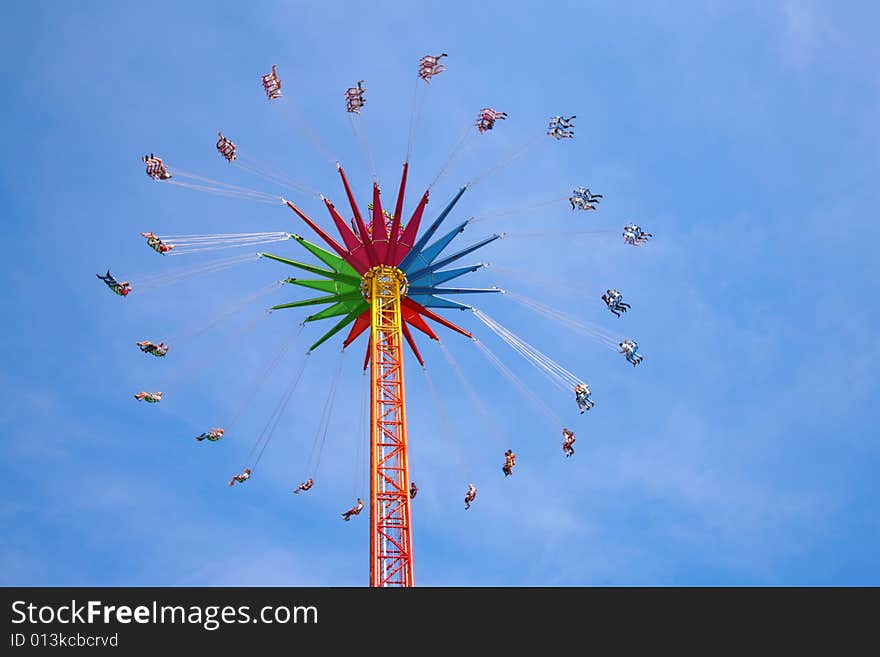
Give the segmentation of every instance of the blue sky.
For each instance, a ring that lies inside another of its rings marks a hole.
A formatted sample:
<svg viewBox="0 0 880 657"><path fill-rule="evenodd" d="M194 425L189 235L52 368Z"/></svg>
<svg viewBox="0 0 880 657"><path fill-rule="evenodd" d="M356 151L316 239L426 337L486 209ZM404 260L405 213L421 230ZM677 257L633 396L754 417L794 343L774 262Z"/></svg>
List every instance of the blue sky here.
<svg viewBox="0 0 880 657"><path fill-rule="evenodd" d="M2 456L6 462L0 583L7 585L363 585L367 577L367 516L343 524L338 516L363 490L358 455L362 341L344 358L344 377L314 491L295 497L337 359L338 339L312 354L301 385L251 482L228 488L320 325L309 327L224 441L208 445L191 437L226 421L304 312L277 311L235 340L268 305L303 297L295 288L280 289L158 360L139 354L134 341L182 336L290 270L266 260L120 300L93 277L109 267L123 279L209 261L215 254L162 259L144 246L137 233L223 233L307 229L284 207L218 197L151 182L139 157L152 151L187 170L271 193L282 191L223 162L213 149L220 129L248 152L341 202L336 172L263 96L258 78L276 62L285 88L348 172L365 203L371 181L344 114L341 93L360 78L368 89L363 122L381 183L393 190L404 157L417 60L427 52L449 52L448 68L429 88L411 162L410 209L481 106L491 105L510 114L493 132L474 138L435 188L429 216L462 184L540 131L551 114L577 114L575 140L542 143L465 194L454 219L540 202L584 184L605 195L598 213L572 214L567 203L473 224L459 243L504 230L510 235L480 254L493 265L467 283L502 286L638 341L647 360L634 370L622 357L500 296L474 303L590 383L598 406L586 416L467 312L450 316L475 333L577 432L577 455L564 460L558 431L460 336L444 332L444 344L478 393L477 403L464 391L437 346L417 337L452 420L444 427L414 359L407 361L412 471L421 491L414 503L416 578L422 585L880 585L877 467L880 447L870 404L878 394L876 219L880 133L880 49L872 32L880 17L873 3L632 3L624 10L601 3L509 3L478 12L457 3L212 3L45 3L5 2L2 32L4 154L0 190L6 234L3 280ZM631 219L657 236L647 249L628 249L616 232ZM608 286L622 289L633 310L620 320L607 313L598 297ZM130 394L171 382L162 405L137 404ZM516 474L504 481L499 467L508 446L520 456ZM469 479L480 488L476 505L465 514L461 500ZM298 199L325 227L330 222L316 200ZM295 243L270 250L305 260ZM613 229L610 235L560 237L562 233ZM548 232L531 243L515 233Z"/></svg>

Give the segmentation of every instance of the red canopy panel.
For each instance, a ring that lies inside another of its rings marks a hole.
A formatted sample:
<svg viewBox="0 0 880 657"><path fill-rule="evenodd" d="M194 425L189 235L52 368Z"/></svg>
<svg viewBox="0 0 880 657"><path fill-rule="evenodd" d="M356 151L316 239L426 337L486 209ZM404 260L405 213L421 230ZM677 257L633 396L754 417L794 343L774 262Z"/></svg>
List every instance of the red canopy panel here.
<svg viewBox="0 0 880 657"><path fill-rule="evenodd" d="M295 205L291 202L285 199L285 203L317 234L342 258L357 271L362 275L369 267L364 267L357 259L353 258L351 253L340 245Z"/></svg>
<svg viewBox="0 0 880 657"><path fill-rule="evenodd" d="M406 323L402 324L402 329L404 336L417 359L420 364L424 367L424 362L422 357L418 349L411 333Z"/></svg>
<svg viewBox="0 0 880 657"><path fill-rule="evenodd" d="M339 164L338 171L342 180L354 217L360 236L365 248L368 260L371 266L375 266L380 264L374 247L368 233L358 206L355 200L343 168Z"/></svg>
<svg viewBox="0 0 880 657"><path fill-rule="evenodd" d="M439 340L439 339L429 325L421 317L416 309L407 306L407 299L404 299L401 309L401 314L403 320L424 333L434 340Z"/></svg>
<svg viewBox="0 0 880 657"><path fill-rule="evenodd" d="M387 263L392 261L399 237L400 223L403 210L404 199L408 170L408 162L404 162L403 171L400 184L392 222L392 226L384 261Z"/></svg>
<svg viewBox="0 0 880 657"><path fill-rule="evenodd" d="M370 325L370 309L366 310L357 317L352 327L348 336L343 344L344 348L348 346L362 334Z"/></svg>
<svg viewBox="0 0 880 657"><path fill-rule="evenodd" d="M440 324L465 336L471 338L473 337L471 333L450 322L444 318L418 303L408 298L404 298L402 301L403 306L402 311L408 310L417 313L435 321Z"/></svg>
<svg viewBox="0 0 880 657"><path fill-rule="evenodd" d="M411 218L399 239L398 243L395 248L391 263L396 266L400 263L409 252L415 242L424 211L429 197L429 191L426 190Z"/></svg>

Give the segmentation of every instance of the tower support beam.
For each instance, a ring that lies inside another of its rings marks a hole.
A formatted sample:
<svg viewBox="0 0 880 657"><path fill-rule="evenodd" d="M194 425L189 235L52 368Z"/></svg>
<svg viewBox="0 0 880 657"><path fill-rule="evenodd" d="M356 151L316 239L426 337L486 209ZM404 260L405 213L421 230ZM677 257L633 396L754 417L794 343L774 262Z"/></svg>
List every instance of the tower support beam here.
<svg viewBox="0 0 880 657"><path fill-rule="evenodd" d="M370 585L375 587L414 586L411 513L409 492L410 484L408 461L402 338L401 300L406 291L406 277L398 268L390 266L378 266L366 271L362 282L364 295L370 303L371 311L370 375L371 381L370 440L370 512L371 535L370 556Z"/></svg>

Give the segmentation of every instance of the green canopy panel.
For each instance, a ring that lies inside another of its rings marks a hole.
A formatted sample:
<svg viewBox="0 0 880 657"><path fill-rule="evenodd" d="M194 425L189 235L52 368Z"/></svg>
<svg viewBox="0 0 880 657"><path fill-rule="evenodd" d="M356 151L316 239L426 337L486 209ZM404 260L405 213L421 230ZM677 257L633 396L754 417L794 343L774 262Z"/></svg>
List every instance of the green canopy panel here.
<svg viewBox="0 0 880 657"><path fill-rule="evenodd" d="M360 274L350 265L343 259L309 242L300 236L293 235L293 238L314 255L330 267L336 272L358 280L360 280Z"/></svg>
<svg viewBox="0 0 880 657"><path fill-rule="evenodd" d="M284 282L330 293L341 294L348 294L354 292L360 292L360 286L346 282L330 280L318 280L306 279L288 278Z"/></svg>
<svg viewBox="0 0 880 657"><path fill-rule="evenodd" d="M352 311L310 347L308 351L312 351L341 330L346 326L354 321L357 317L367 306L366 302L364 302L363 306L359 309Z"/></svg>
<svg viewBox="0 0 880 657"><path fill-rule="evenodd" d="M335 303L341 301L348 301L363 300L360 291L343 294L335 294L282 304L277 305L270 308L273 310L323 304L328 303Z"/></svg>
<svg viewBox="0 0 880 657"><path fill-rule="evenodd" d="M323 276L330 279L349 282L352 284L359 284L360 279L359 275L352 276L348 274L344 274L334 271L325 269L304 263L267 253L262 253L264 257L316 274Z"/></svg>
<svg viewBox="0 0 880 657"><path fill-rule="evenodd" d="M314 315L309 316L305 320L306 322L315 321L331 317L350 314L352 312L356 311L359 313L364 311L370 306L362 299L358 301L341 301L325 309Z"/></svg>

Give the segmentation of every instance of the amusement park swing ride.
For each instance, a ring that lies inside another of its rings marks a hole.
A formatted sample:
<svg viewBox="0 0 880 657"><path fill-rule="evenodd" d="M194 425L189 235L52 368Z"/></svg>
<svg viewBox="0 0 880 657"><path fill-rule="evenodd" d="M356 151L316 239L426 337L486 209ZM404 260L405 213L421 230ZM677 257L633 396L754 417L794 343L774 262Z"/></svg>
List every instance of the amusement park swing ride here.
<svg viewBox="0 0 880 657"><path fill-rule="evenodd" d="M325 195L317 194L330 216L339 238L332 236L292 200L280 199L325 246L314 243L297 234L284 231L211 235L161 235L142 233L149 247L164 256L295 241L321 264L311 264L266 252L214 261L185 271L132 282L116 280L110 272L97 276L115 293L124 298L142 283L148 285L200 273L214 272L261 257L312 275L316 278L288 277L283 282L319 292L318 296L272 306L271 310L326 306L302 323L339 318L334 325L309 347L308 354L347 327L343 350L366 333L365 370L369 369L369 462L370 586L415 586L411 501L417 490L409 472L406 398L404 383L404 342L420 365L425 363L413 337L413 329L437 341L434 324L476 341L474 336L437 312L446 309L469 310L487 327L564 392L574 395L580 414L594 407L588 384L481 311L458 300L466 296L506 292L498 288L469 288L448 284L482 268L482 264L462 266L459 261L503 236L495 234L448 254L446 250L472 219L450 226L443 225L473 182L462 186L431 223L424 221L431 187L424 192L405 221L404 208L410 161L408 150L392 211L383 206L381 189L373 176L372 199L365 214L359 206L342 165L335 164L352 215L349 221ZM223 196L275 203L280 197L173 169L152 153L144 157L147 175L154 180ZM511 299L584 333L623 355L634 367L643 360L636 342L627 338L620 341L604 330L530 299L509 294ZM240 157L235 143L221 133L215 147L222 157L272 182L315 194L281 173ZM301 376L300 372L254 449L252 466L232 478L230 485L247 482ZM572 210L595 211L603 196L580 186L568 197ZM574 138L574 117L552 116L545 137L558 140ZM424 56L419 63L419 78L426 83L445 70L444 54ZM283 103L282 82L275 65L261 80L270 103ZM507 114L491 108L482 108L473 127L480 135L493 129ZM366 104L363 79L344 93L347 112L358 115ZM630 308L618 290L608 290L601 299L617 317ZM651 236L632 223L623 228L624 243L642 247ZM487 347L476 342L493 365L516 385L523 384ZM142 352L164 358L170 345L143 340L137 343ZM216 442L230 429L229 425L204 432L196 440ZM574 432L563 427L563 451L567 457L573 455ZM140 391L134 398L149 403L161 402L163 392ZM517 462L515 454L508 449L502 470L507 477ZM465 509L476 499L476 487L469 483L465 499ZM365 503L358 499L358 505L342 515L346 520L360 512ZM294 492L307 492L313 484L311 477ZM523 152L518 153L489 170L494 171Z"/></svg>

